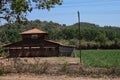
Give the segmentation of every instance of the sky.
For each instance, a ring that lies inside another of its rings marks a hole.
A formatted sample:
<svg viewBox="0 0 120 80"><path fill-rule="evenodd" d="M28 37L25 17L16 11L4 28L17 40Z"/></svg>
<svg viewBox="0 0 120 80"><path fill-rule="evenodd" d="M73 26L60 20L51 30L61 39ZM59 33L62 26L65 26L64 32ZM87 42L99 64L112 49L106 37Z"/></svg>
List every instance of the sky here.
<svg viewBox="0 0 120 80"><path fill-rule="evenodd" d="M27 14L28 21L29 20L34 20L38 19L42 21L51 21L62 24L71 25L78 22L77 12L79 11L80 13L80 20L81 22L85 22L94 23L101 26L119 26L120 28L120 0L63 0L63 1L62 5L58 6L57 4L53 9L52 7L50 11L46 10L34 10L30 13Z"/></svg>
<svg viewBox="0 0 120 80"><path fill-rule="evenodd" d="M33 20L38 19L42 21L49 21L58 22L56 23L71 25L78 22L77 13L79 10L80 14L80 21L82 22L86 22L93 23L97 24L101 26L107 26L105 25L112 26L120 26L120 0L63 0L63 2L61 6L55 6L55 8L53 8L49 11L47 10L35 10L27 16L29 20Z"/></svg>

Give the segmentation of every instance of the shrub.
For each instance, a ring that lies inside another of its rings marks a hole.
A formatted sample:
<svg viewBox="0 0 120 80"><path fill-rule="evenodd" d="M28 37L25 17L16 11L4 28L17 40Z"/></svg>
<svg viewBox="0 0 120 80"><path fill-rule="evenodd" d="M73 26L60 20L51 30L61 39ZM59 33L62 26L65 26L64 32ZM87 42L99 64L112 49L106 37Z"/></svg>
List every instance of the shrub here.
<svg viewBox="0 0 120 80"><path fill-rule="evenodd" d="M67 69L68 63L66 61L62 66L60 71L67 73L69 73L68 67Z"/></svg>
<svg viewBox="0 0 120 80"><path fill-rule="evenodd" d="M1 68L0 70L0 75L2 75L3 74L3 70Z"/></svg>
<svg viewBox="0 0 120 80"><path fill-rule="evenodd" d="M46 60L44 63L39 65L40 64L33 64L32 71L33 72L38 74L45 73L47 71L49 64Z"/></svg>

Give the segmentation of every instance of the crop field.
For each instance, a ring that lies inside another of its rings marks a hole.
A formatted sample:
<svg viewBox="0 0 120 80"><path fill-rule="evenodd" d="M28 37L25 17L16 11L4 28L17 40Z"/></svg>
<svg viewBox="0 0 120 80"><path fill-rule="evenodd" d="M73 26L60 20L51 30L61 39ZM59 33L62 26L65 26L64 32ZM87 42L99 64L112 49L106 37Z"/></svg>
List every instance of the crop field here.
<svg viewBox="0 0 120 80"><path fill-rule="evenodd" d="M82 50L81 52L83 65L87 67L102 67L105 68L103 67L108 68L113 68L120 69L120 50ZM76 50L76 54L78 58L79 56L79 50Z"/></svg>

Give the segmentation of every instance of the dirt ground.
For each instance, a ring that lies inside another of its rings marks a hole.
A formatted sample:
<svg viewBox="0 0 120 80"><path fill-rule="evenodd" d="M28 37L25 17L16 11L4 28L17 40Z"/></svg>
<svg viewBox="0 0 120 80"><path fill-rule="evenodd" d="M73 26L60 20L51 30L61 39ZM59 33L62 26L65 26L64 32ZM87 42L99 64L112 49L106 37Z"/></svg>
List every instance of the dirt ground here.
<svg viewBox="0 0 120 80"><path fill-rule="evenodd" d="M80 58L79 60L79 58L69 57L38 57L32 58L28 58L24 57L26 58L17 58L18 61L22 61L23 63L27 63L25 62L30 63L35 63L35 61L39 61L39 63L42 63L46 61L51 64L62 64L66 62L71 63L79 63ZM13 63L13 59L15 58L6 58L0 57L0 63L2 63L4 65L9 65L9 64Z"/></svg>
<svg viewBox="0 0 120 80"><path fill-rule="evenodd" d="M68 71L71 71L72 74L74 74L74 72L72 73L72 70L78 71L79 67L78 68L79 64L79 58L75 58L61 57L57 58L59 57L53 57L47 58L43 57L31 58L19 58L18 57L17 62L21 63L19 65L18 64L19 69L18 67L19 70L25 69L23 68L30 64L35 64L36 66L36 62L40 62L39 63L37 63L41 65L42 63L47 61L47 64L48 62L50 66L49 67L47 71L46 70L46 74L38 74L26 73L26 70L20 74L16 73L16 71L14 71L14 67L13 65L15 64L16 60L15 60L12 58L8 59L8 58L3 59L5 58L0 57L0 67L4 69L4 71L8 74L2 74L4 75L0 76L0 80L120 80L120 76L119 79L117 75L116 79L114 76L109 77L111 76L104 76L104 75L101 77L92 77L89 75L84 76L80 75L79 76L75 75L71 76L72 75L65 75L69 73L64 74L64 72L59 72L57 71L61 70L61 66L63 66L64 64L64 68L62 69L65 69L65 64L66 62L70 65L66 65L68 66L67 69L71 69ZM90 72L89 71L90 70L92 69L86 69L84 70L89 70L86 72ZM22 64L24 63L24 65L20 65L22 63ZM102 69L104 71L107 69ZM100 72L102 70L100 69L99 69ZM98 69L96 70L98 71ZM96 71L95 69L94 71Z"/></svg>
<svg viewBox="0 0 120 80"><path fill-rule="evenodd" d="M28 74L30 75L24 74L26 75L22 74L8 74L10 75L6 75L0 76L0 80L120 80L120 78L113 78L107 77L99 78L85 77L79 77L81 76L77 77L65 75L61 75L57 76L53 75L48 75L46 74L40 75Z"/></svg>

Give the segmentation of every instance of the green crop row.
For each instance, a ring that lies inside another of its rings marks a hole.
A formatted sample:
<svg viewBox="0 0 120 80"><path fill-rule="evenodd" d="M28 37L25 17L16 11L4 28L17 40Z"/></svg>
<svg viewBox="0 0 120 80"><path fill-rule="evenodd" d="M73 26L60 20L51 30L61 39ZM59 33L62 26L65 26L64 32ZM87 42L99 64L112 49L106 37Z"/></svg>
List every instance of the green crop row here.
<svg viewBox="0 0 120 80"><path fill-rule="evenodd" d="M115 68L120 69L120 50L82 50L81 52L83 65L87 67L104 67L108 68L112 67ZM76 52L77 57L79 57L79 50L74 51Z"/></svg>

